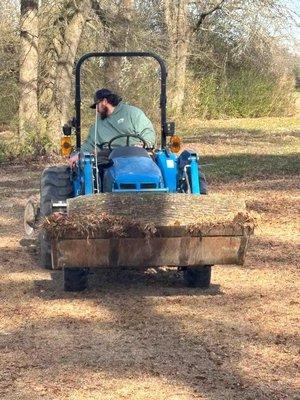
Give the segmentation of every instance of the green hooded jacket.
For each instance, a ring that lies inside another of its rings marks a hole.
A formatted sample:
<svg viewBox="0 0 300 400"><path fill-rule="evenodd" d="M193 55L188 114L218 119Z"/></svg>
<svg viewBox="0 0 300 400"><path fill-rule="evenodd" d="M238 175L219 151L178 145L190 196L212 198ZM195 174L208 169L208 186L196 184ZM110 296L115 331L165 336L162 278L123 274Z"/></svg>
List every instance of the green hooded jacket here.
<svg viewBox="0 0 300 400"><path fill-rule="evenodd" d="M108 142L113 138L119 135L134 134L140 135L147 143L149 147L154 147L156 139L154 129L152 124L143 111L136 107L120 102L111 115L104 119L99 116L97 118L97 129L96 138L97 144ZM91 127L86 140L81 147L81 150L87 152L94 152L95 138L95 122ZM119 138L113 144L113 146L122 146L126 145L126 138ZM134 138L130 138L130 145L141 144L139 140Z"/></svg>

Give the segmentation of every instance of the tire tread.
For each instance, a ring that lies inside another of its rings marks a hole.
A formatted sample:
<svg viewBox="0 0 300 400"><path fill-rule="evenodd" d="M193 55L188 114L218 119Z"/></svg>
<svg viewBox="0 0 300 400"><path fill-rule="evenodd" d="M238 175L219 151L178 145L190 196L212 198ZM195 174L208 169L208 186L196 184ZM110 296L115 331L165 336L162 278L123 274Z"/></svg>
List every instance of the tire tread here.
<svg viewBox="0 0 300 400"><path fill-rule="evenodd" d="M52 201L63 201L72 196L72 187L70 179L70 168L65 165L60 166L52 166L45 169L41 175L40 192L40 211L41 219L51 214L52 210ZM47 269L52 269L51 250L50 242L46 236L45 230L41 229L39 236L40 246L40 262L43 267Z"/></svg>

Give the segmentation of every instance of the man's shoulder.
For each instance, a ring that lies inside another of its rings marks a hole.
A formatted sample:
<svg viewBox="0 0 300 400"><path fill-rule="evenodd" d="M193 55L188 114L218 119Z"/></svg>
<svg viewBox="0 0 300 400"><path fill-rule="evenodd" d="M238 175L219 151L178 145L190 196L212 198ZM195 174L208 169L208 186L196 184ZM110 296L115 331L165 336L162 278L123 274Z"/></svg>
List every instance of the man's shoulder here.
<svg viewBox="0 0 300 400"><path fill-rule="evenodd" d="M135 106L125 103L123 103L123 109L124 111L134 115L138 115L143 114L145 113L139 108Z"/></svg>

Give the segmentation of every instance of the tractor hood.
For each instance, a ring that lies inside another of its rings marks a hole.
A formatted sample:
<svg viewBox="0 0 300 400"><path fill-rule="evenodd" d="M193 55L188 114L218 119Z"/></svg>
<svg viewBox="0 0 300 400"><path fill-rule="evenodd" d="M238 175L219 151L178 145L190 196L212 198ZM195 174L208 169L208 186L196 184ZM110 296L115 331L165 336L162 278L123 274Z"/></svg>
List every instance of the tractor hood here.
<svg viewBox="0 0 300 400"><path fill-rule="evenodd" d="M105 187L111 191L139 191L160 189L164 187L162 175L159 168L149 155L145 149L137 147L130 146L126 147L120 147L112 151L110 158L113 162L113 166L106 171L105 178Z"/></svg>

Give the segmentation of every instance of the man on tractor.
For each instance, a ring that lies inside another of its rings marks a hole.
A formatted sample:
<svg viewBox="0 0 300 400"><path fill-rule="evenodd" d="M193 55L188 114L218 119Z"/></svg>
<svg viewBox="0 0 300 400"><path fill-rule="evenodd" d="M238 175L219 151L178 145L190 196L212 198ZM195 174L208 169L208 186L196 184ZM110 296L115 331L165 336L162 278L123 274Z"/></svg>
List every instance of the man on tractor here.
<svg viewBox="0 0 300 400"><path fill-rule="evenodd" d="M103 149L101 156L107 155L107 149L102 148L114 137L124 134L125 135L132 134L140 136L147 144L149 148L155 147L155 132L151 122L141 109L122 102L122 98L108 89L104 89L97 90L94 96L94 101L90 108L97 110L95 123L91 126L86 140L81 147L81 151L93 153L95 150L95 140L98 148ZM126 144L126 137L115 140L114 146L122 146ZM142 144L138 138L131 137L129 144L133 146ZM72 165L78 160L78 154L70 157L69 163Z"/></svg>
<svg viewBox="0 0 300 400"><path fill-rule="evenodd" d="M105 142L109 142L113 137L123 134L135 134L141 136L147 143L150 147L154 147L155 143L155 134L153 126L151 122L146 116L143 111L136 107L123 103L121 97L107 89L101 89L96 91L94 98L94 102L91 106L92 109L97 109L97 113L100 117L97 122L97 143L101 144ZM90 129L87 139L81 148L84 151L91 151L94 147L95 124L93 124ZM125 141L120 138L114 145L125 145ZM131 144L134 145L139 143L138 139L131 138Z"/></svg>

